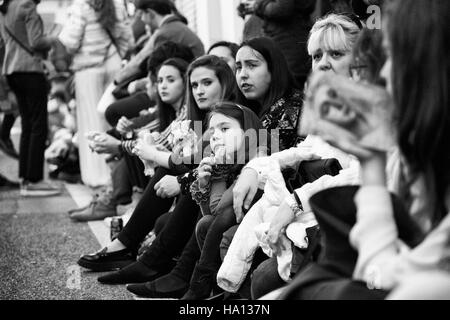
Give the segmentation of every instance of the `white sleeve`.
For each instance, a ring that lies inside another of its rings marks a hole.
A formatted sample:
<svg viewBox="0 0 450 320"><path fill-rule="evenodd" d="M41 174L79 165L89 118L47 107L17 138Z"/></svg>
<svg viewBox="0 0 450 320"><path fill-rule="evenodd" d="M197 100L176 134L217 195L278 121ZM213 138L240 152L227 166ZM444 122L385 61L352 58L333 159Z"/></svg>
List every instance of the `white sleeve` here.
<svg viewBox="0 0 450 320"><path fill-rule="evenodd" d="M357 221L350 234L350 242L358 251L358 258L354 273L354 278L358 280L362 280L376 288L391 289L395 284L395 269L396 261L400 253L401 248L405 249L398 240L398 232L394 218L393 209L391 199L389 192L385 187L379 186L362 186L355 196L355 201L357 208Z"/></svg>
<svg viewBox="0 0 450 320"><path fill-rule="evenodd" d="M79 49L84 33L85 27L87 22L84 16L86 15L85 11L83 7L88 5L85 2L77 0L69 7L68 17L58 37L59 39L70 52L75 52Z"/></svg>

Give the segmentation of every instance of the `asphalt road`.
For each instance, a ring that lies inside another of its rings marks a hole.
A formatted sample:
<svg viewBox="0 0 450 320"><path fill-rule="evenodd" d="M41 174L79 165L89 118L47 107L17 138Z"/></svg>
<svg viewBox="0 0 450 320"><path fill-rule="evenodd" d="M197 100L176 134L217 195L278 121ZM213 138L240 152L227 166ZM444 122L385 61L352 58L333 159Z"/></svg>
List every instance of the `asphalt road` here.
<svg viewBox="0 0 450 320"><path fill-rule="evenodd" d="M47 198L21 198L18 191L8 192L0 192L0 300L130 300L133 296L122 286L108 286L99 284L96 279L101 274L88 272L84 269L77 266L76 262L80 255L94 251L99 248L99 244L87 223L74 223L67 216L67 210L77 206L62 184L64 191L61 195ZM0 150L0 172L12 179L17 179L17 161L5 156Z"/></svg>

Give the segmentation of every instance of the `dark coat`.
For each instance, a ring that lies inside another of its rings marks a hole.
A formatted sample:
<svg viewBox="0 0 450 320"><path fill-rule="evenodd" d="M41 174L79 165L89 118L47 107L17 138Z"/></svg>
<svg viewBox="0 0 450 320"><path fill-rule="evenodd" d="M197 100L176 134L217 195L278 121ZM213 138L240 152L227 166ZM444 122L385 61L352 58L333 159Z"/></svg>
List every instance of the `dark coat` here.
<svg viewBox="0 0 450 320"><path fill-rule="evenodd" d="M315 8L316 0L257 0L255 12L259 16L265 21L264 28L265 35L271 38L276 42L283 52L287 61L291 71L297 81L299 86L302 87L311 67L310 59L307 52L306 44L312 24L310 17Z"/></svg>

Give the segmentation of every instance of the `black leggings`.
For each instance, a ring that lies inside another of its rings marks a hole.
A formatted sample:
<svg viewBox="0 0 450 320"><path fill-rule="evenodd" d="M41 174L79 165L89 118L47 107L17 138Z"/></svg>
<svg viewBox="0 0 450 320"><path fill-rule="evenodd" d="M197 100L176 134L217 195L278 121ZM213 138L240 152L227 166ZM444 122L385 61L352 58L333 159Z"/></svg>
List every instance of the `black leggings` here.
<svg viewBox="0 0 450 320"><path fill-rule="evenodd" d="M182 195L179 200L174 210L171 214L162 231L157 236L150 247L144 253L140 260L149 267L158 270L165 268L175 256L180 255L190 238L196 247L196 244L194 230L199 217L199 207L190 195Z"/></svg>
<svg viewBox="0 0 450 320"><path fill-rule="evenodd" d="M217 215L211 224L207 232L206 236L200 234L198 238L204 238L204 242L202 247L201 256L198 264L203 267L210 269L218 270L222 262L220 253L221 249L220 247L223 236L223 234L233 226L237 224L233 204L233 198L232 193L234 185L224 193L224 194L216 209ZM252 203L252 205L261 198L263 192L259 189Z"/></svg>
<svg viewBox="0 0 450 320"><path fill-rule="evenodd" d="M167 212L170 208L174 200L174 198L165 199L157 196L154 187L165 175L170 174L170 170L159 167L145 189L142 197L136 207L130 219L118 236L118 239L128 248L135 250L153 228L158 217Z"/></svg>
<svg viewBox="0 0 450 320"><path fill-rule="evenodd" d="M105 113L105 117L109 124L113 127L115 127L120 118L123 116L130 119L138 116L140 111L147 109L152 105L151 101L148 95L144 92L139 92L129 97L121 99L113 103L106 109Z"/></svg>

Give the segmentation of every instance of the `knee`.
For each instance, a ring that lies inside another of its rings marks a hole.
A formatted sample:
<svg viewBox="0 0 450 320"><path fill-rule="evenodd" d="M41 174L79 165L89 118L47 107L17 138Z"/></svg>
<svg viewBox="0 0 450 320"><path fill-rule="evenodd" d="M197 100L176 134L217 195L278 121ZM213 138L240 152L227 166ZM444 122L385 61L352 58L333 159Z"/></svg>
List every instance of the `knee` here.
<svg viewBox="0 0 450 320"><path fill-rule="evenodd" d="M235 225L223 233L223 236L220 245L220 254L222 261L223 261L226 254L231 243L235 233L236 233L238 226L239 225Z"/></svg>
<svg viewBox="0 0 450 320"><path fill-rule="evenodd" d="M115 127L120 117L119 116L115 109L115 103L113 103L107 107L104 113L104 115L108 123L113 127Z"/></svg>
<svg viewBox="0 0 450 320"><path fill-rule="evenodd" d="M285 285L285 283L278 274L277 266L277 262L276 258L270 258L259 265L257 269L253 273L251 279L251 291L252 299L257 299Z"/></svg>
<svg viewBox="0 0 450 320"><path fill-rule="evenodd" d="M164 228L170 216L170 212L169 212L167 213L166 213L157 218L156 223L155 221L154 231L157 236Z"/></svg>
<svg viewBox="0 0 450 320"><path fill-rule="evenodd" d="M195 233L198 245L199 245L200 249L202 248L206 237L206 235L214 219L214 217L210 215L208 215L203 217L198 221L196 226Z"/></svg>

